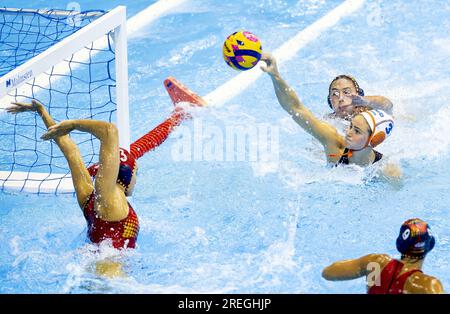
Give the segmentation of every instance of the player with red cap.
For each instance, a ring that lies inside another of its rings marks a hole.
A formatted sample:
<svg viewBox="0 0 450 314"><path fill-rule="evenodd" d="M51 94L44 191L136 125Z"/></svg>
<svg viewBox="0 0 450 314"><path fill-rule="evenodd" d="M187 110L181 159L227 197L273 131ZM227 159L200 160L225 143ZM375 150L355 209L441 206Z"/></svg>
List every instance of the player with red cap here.
<svg viewBox="0 0 450 314"><path fill-rule="evenodd" d="M106 240L110 241L114 248L118 249L135 247L139 231L139 221L135 211L128 202L126 197L132 194L136 182L137 160L145 154L165 141L173 129L190 116L178 106L168 119L130 145L130 151L124 148L119 148L118 139L118 131L114 124L108 122L95 120L67 120L57 124L49 114L43 105L34 99L31 104L16 102L6 110L15 114L20 112L33 111L38 113L42 118L48 130L41 138L45 140L55 140L68 162L78 202L86 219L88 227L88 238L94 243L99 243ZM68 135L73 130L88 132L100 140L99 162L86 168L78 148ZM204 101L173 78L168 78L164 83L175 105L179 102L188 102L195 105L201 106L205 105Z"/></svg>

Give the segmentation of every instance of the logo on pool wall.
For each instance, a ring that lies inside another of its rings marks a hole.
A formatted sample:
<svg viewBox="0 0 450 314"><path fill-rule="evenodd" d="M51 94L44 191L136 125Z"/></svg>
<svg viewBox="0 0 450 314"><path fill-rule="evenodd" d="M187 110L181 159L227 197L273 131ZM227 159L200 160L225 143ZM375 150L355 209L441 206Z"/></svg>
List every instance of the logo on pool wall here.
<svg viewBox="0 0 450 314"><path fill-rule="evenodd" d="M33 77L33 71L31 70L27 72L26 73L17 75L17 76L6 80L6 88L11 88L15 87L23 82L28 80Z"/></svg>

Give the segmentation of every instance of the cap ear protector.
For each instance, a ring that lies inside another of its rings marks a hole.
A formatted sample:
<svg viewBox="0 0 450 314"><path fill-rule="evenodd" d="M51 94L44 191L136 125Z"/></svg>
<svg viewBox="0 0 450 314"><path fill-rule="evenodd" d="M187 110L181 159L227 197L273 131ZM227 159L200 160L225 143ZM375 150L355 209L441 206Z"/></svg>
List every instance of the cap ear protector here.
<svg viewBox="0 0 450 314"><path fill-rule="evenodd" d="M431 232L429 225L425 222L417 218L415 218L404 222L400 229L399 235L396 241L396 245L397 249L403 256L401 257L408 256L421 259L425 257L425 255L433 249L435 245L435 239Z"/></svg>
<svg viewBox="0 0 450 314"><path fill-rule="evenodd" d="M331 88L332 84L337 80L343 78L344 78L348 79L352 81L356 89L358 95L360 96L364 96L365 94L363 89L361 88L360 87L356 80L356 79L351 76L347 75L340 75L335 78L332 81L329 86L329 91L327 99L330 108L333 109L330 96Z"/></svg>
<svg viewBox="0 0 450 314"><path fill-rule="evenodd" d="M383 142L385 139L391 135L394 126L394 122L392 116L391 116L382 110L371 110L360 113L364 118L369 126L371 131L371 135L369 137L365 146L364 147L370 146L375 147Z"/></svg>

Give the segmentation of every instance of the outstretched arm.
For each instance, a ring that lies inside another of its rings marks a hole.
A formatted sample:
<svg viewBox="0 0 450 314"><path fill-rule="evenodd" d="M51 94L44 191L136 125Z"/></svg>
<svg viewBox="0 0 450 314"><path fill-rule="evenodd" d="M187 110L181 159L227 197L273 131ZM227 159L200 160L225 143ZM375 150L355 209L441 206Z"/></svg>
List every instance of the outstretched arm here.
<svg viewBox="0 0 450 314"><path fill-rule="evenodd" d="M327 148L331 143L335 144L340 138L335 128L329 124L316 118L311 111L306 108L300 100L295 92L281 77L277 67L275 58L271 55L267 53L263 53L261 60L265 62L268 65L260 67L264 72L268 73L272 80L276 95L280 104L284 110L288 112L299 125L322 143Z"/></svg>
<svg viewBox="0 0 450 314"><path fill-rule="evenodd" d="M76 192L77 198L80 208L82 208L90 195L94 187L93 186L91 178L85 166L77 145L72 141L68 135L65 135L54 139L55 141L63 153L68 163L71 173L73 184ZM41 117L46 127L49 128L57 124L56 123L42 104L33 99L31 104L16 102L12 103L12 106L6 109L9 113L15 114L29 111L38 113Z"/></svg>
<svg viewBox="0 0 450 314"><path fill-rule="evenodd" d="M352 104L354 105L357 112L356 113L367 110L376 109L382 110L392 115L393 113L393 103L387 98L383 96L362 96L356 95L352 97Z"/></svg>
<svg viewBox="0 0 450 314"><path fill-rule="evenodd" d="M386 255L378 254L370 254L356 259L340 261L334 263L324 269L322 273L322 277L327 280L335 281L344 280L348 280L355 279L360 277L365 276L371 271L369 267L369 263L373 262L378 263L380 270L385 266L390 258Z"/></svg>
<svg viewBox="0 0 450 314"><path fill-rule="evenodd" d="M116 183L119 170L119 156L118 131L114 124L107 122L96 120L68 120L60 123L49 128L48 132L41 137L46 140L54 139L67 134L73 130L77 130L90 133L100 140L99 168L96 177L95 183L96 197L95 202L96 210L106 221L114 221L122 219L128 214L128 208L125 194L118 188Z"/></svg>

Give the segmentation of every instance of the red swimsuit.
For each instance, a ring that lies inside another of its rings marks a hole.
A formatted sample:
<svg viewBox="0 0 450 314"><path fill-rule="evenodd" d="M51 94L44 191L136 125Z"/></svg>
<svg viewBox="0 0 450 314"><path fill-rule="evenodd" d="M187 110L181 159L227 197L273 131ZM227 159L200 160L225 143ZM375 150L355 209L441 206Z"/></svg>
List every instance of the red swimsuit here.
<svg viewBox="0 0 450 314"><path fill-rule="evenodd" d="M127 217L120 221L111 222L105 221L98 217L94 209L95 192L92 192L88 201L84 207L83 212L88 225L88 238L94 243L99 243L107 239L112 239L112 244L116 249L127 248L134 248L135 246L139 230L139 222L135 212L128 202L129 212Z"/></svg>
<svg viewBox="0 0 450 314"><path fill-rule="evenodd" d="M127 217L120 221L114 222L107 222L98 217L94 209L94 204L95 194L93 191L83 209L83 212L88 225L88 238L94 243L99 243L104 240L111 239L114 248L134 248L135 246L139 230L139 224L137 216L135 212L128 202L129 212ZM186 113L182 109L177 108L168 119L130 145L130 152L133 157L137 159L144 155L147 152L158 146L167 139L172 130L177 126L185 119L191 117ZM201 105L205 102L199 102L200 97L191 94L174 79L170 78L165 83L175 104L186 99ZM93 177L97 174L98 168L98 164L94 164L88 167L89 174Z"/></svg>
<svg viewBox="0 0 450 314"><path fill-rule="evenodd" d="M418 272L422 272L421 270L415 269L398 276L401 271L403 267L403 263L399 261L395 260L391 260L384 268L381 273L381 285L379 286L374 285L368 289L368 294L403 294L403 289L406 281L413 273Z"/></svg>
<svg viewBox="0 0 450 314"><path fill-rule="evenodd" d="M139 230L139 224L137 216L135 212L128 202L129 214L125 219L115 222L107 222L98 217L94 209L94 204L95 194L93 191L83 209L84 215L88 224L88 238L94 243L99 243L106 239L111 239L112 243L115 248L134 248L137 238ZM162 123L135 142L131 144L130 151L134 158L139 158L147 152L158 146L167 139L172 130L182 122L186 117L185 113L181 111L175 111L168 120ZM98 173L98 164L94 164L88 167L89 174L93 177Z"/></svg>

